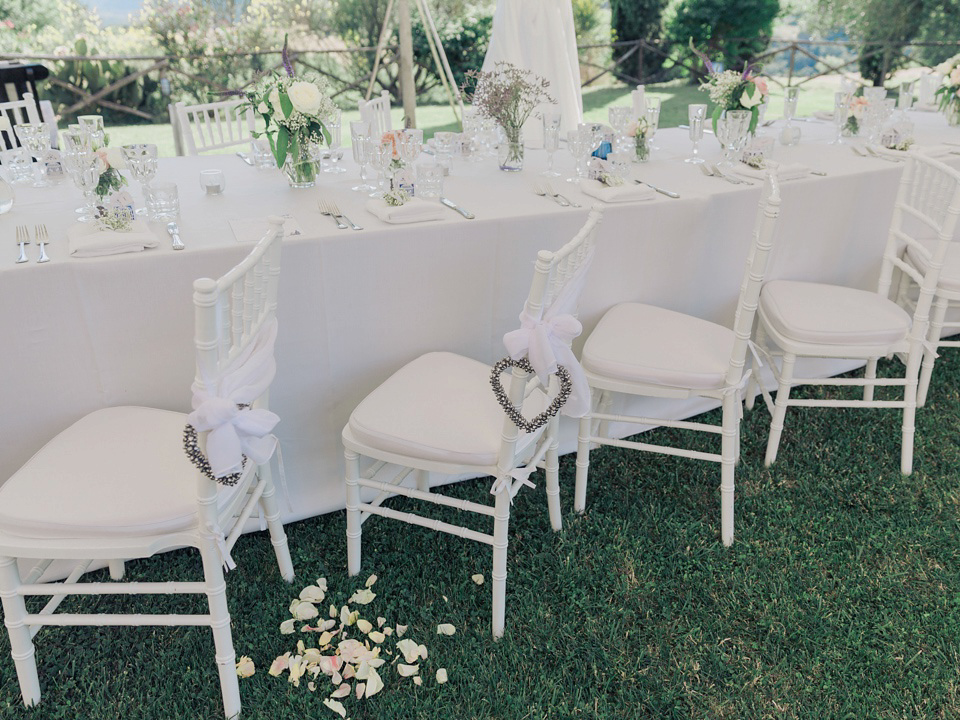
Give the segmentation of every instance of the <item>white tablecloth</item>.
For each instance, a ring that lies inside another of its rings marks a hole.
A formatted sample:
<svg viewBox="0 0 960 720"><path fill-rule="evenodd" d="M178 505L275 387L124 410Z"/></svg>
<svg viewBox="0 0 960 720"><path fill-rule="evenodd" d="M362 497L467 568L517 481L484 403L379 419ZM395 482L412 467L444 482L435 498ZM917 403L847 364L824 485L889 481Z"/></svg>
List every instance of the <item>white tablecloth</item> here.
<svg viewBox="0 0 960 720"><path fill-rule="evenodd" d="M217 277L242 258L251 246L235 239L230 220L259 220L272 213L291 214L304 234L284 240L279 310L278 375L271 392L291 497L290 520L343 508L341 430L355 404L397 368L427 350L450 350L490 363L504 355L501 335L516 327L538 249L561 247L585 221L589 200L572 185L557 182L583 209L563 209L530 188L545 160L542 151L528 151L527 168L521 174L500 173L491 159L478 164L456 161L445 193L478 215L470 222L449 210L441 221L403 226L385 225L362 209L367 198L349 190L357 175L323 176L314 190L290 190L278 171L255 171L233 155L161 160L158 179L177 182L182 204L180 227L186 250L173 253L165 236L159 248L138 253L80 260L67 256L66 231L81 197L70 184L47 190L19 188L14 211L0 217L0 236L8 239L7 259L0 264L1 414L0 481L5 480L48 439L89 411L110 405L139 404L188 411L193 367L191 282L201 276ZM657 135L662 147L648 164L632 166L635 176L681 193L679 201L658 195L651 201L608 206L581 312L586 335L608 308L621 301L645 301L724 323L731 323L761 185L737 186L703 176L696 167L680 162L690 148L683 130L669 130ZM805 123L803 145L775 150L782 162L802 162L829 175L784 183L781 230L769 277L817 280L868 288L874 285L902 165L854 156L849 149L825 144L833 134L829 123ZM14 225L46 222L52 240L47 264L15 265ZM960 138L940 115L912 114L924 143ZM315 208L318 197L333 199L364 231L341 230ZM197 177L204 168L222 168L227 179L224 195L203 196ZM719 159L717 140L708 135L701 144L709 159ZM575 426L564 426L563 449L575 449ZM694 413L703 406L673 405L674 415ZM568 154L560 152L556 164L566 172L573 166Z"/></svg>

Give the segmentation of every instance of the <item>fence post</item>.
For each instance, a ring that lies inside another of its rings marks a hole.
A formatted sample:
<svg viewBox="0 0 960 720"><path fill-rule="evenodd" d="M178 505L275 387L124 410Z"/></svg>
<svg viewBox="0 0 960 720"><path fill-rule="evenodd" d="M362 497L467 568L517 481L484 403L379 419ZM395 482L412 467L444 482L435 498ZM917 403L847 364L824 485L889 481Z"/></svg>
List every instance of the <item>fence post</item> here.
<svg viewBox="0 0 960 720"><path fill-rule="evenodd" d="M794 72L795 57L797 48L796 44L792 43L790 47L789 67L788 71L787 86L791 86Z"/></svg>

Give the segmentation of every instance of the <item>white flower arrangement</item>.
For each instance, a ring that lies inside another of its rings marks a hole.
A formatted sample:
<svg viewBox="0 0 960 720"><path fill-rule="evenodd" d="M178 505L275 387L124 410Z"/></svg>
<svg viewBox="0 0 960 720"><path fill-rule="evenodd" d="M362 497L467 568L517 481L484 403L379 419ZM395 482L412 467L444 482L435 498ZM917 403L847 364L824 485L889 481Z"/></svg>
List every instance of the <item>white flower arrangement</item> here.
<svg viewBox="0 0 960 720"><path fill-rule="evenodd" d="M409 194L404 190L400 189L396 189L385 193L383 198L385 203L389 206L397 207L402 206L409 200Z"/></svg>
<svg viewBox="0 0 960 720"><path fill-rule="evenodd" d="M941 87L935 92L939 97L940 110L949 113L960 114L960 53L938 65L935 70L939 74L943 76Z"/></svg>
<svg viewBox="0 0 960 720"><path fill-rule="evenodd" d="M749 132L754 133L759 119L759 106L764 103L768 94L768 87L765 79L756 75L754 66L746 64L742 72L731 70L717 72L711 62L705 55L694 48L691 41L690 47L697 56L701 58L708 73L707 79L701 83L700 89L708 92L711 101L716 105L712 117L715 132L721 114L725 111L742 109L752 111Z"/></svg>

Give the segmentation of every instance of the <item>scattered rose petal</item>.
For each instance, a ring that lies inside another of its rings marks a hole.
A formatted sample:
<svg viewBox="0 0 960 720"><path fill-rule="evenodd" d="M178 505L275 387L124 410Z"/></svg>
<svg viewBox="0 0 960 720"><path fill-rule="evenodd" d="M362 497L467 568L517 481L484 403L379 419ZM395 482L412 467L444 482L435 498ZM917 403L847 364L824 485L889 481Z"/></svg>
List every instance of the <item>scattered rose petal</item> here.
<svg viewBox="0 0 960 720"><path fill-rule="evenodd" d="M331 678L331 683L338 686L342 683L343 679L339 672L334 672Z"/></svg>
<svg viewBox="0 0 960 720"><path fill-rule="evenodd" d="M298 654L303 655L305 651L305 645L303 641L304 640L299 640L297 644L297 650Z"/></svg>
<svg viewBox="0 0 960 720"><path fill-rule="evenodd" d="M291 612L297 620L307 620L318 617L319 612L315 605L309 602L303 601L295 601L297 605L291 605Z"/></svg>
<svg viewBox="0 0 960 720"><path fill-rule="evenodd" d="M373 584L375 584L378 578L375 574L373 574L366 580L365 585L365 587L368 588L372 587Z"/></svg>
<svg viewBox="0 0 960 720"><path fill-rule="evenodd" d="M356 669L356 678L359 680L367 680L369 676L371 669L369 663L365 660L360 662Z"/></svg>
<svg viewBox="0 0 960 720"><path fill-rule="evenodd" d="M346 664L343 670L343 679L346 680L351 679L355 677L355 670L352 665Z"/></svg>
<svg viewBox="0 0 960 720"><path fill-rule="evenodd" d="M484 576L481 574L475 574L470 578L478 585L483 585L484 583Z"/></svg>
<svg viewBox="0 0 960 720"><path fill-rule="evenodd" d="M331 676L335 672L339 671L343 664L343 659L336 655L322 656L318 663L321 671L326 675Z"/></svg>
<svg viewBox="0 0 960 720"><path fill-rule="evenodd" d="M361 699L365 690L366 684L361 682L356 684L355 688L355 692L357 699Z"/></svg>
<svg viewBox="0 0 960 720"><path fill-rule="evenodd" d="M448 680L448 675L446 669L441 668L436 671L436 682L439 684L445 684Z"/></svg>
<svg viewBox="0 0 960 720"><path fill-rule="evenodd" d="M385 639L384 633L377 631L371 631L368 636L374 643L382 643Z"/></svg>
<svg viewBox="0 0 960 720"><path fill-rule="evenodd" d="M357 628L363 633L367 634L373 629L373 625L368 621L364 619L358 619L356 623Z"/></svg>
<svg viewBox="0 0 960 720"><path fill-rule="evenodd" d="M348 696L351 689L348 683L342 683L331 695L331 697L336 698L342 698Z"/></svg>
<svg viewBox="0 0 960 720"><path fill-rule="evenodd" d="M321 577L316 580L316 586L320 589L325 592L328 590L327 581L325 577Z"/></svg>
<svg viewBox="0 0 960 720"><path fill-rule="evenodd" d="M236 669L237 675L241 678L247 678L252 676L255 672L255 665L251 658L242 655L236 665Z"/></svg>
<svg viewBox="0 0 960 720"><path fill-rule="evenodd" d="M315 679L322 671L318 663L314 663L309 665L308 666L307 670Z"/></svg>
<svg viewBox="0 0 960 720"><path fill-rule="evenodd" d="M316 586L307 586L302 589L299 595L299 599L303 601L308 601L314 603L322 602L325 597L325 591Z"/></svg>
<svg viewBox="0 0 960 720"><path fill-rule="evenodd" d="M437 634L450 636L455 635L456 629L453 625L448 623L447 623L437 625Z"/></svg>
<svg viewBox="0 0 960 720"><path fill-rule="evenodd" d="M289 676L288 681L298 687L300 679L304 674L306 670L306 664L299 655L291 659L289 667Z"/></svg>
<svg viewBox="0 0 960 720"><path fill-rule="evenodd" d="M319 636L318 641L318 645L322 647L326 646L330 643L333 638L333 633L326 631Z"/></svg>
<svg viewBox="0 0 960 720"><path fill-rule="evenodd" d="M424 660L426 660L428 656L428 652L426 646L421 644L418 648L419 657Z"/></svg>
<svg viewBox="0 0 960 720"><path fill-rule="evenodd" d="M288 669L289 666L290 652L276 658L271 665L268 674L275 677L279 676L283 671Z"/></svg>
<svg viewBox="0 0 960 720"><path fill-rule="evenodd" d="M355 664L363 661L367 661L379 654L372 651L357 640L351 638L341 641L338 645L338 652L343 661L347 663Z"/></svg>
<svg viewBox="0 0 960 720"><path fill-rule="evenodd" d="M378 668L385 664L386 660L376 657L368 661L371 668Z"/></svg>
<svg viewBox="0 0 960 720"><path fill-rule="evenodd" d="M378 628L382 628L386 621L387 620L383 617L378 617L377 620L377 626Z"/></svg>
<svg viewBox="0 0 960 720"><path fill-rule="evenodd" d="M336 619L328 619L321 623L319 627L321 631L328 631L332 629L336 624Z"/></svg>
<svg viewBox="0 0 960 720"><path fill-rule="evenodd" d="M315 648L309 648L304 651L303 656L304 661L308 664L318 663L321 659L323 657L319 649Z"/></svg>
<svg viewBox="0 0 960 720"><path fill-rule="evenodd" d="M383 633L388 637L393 635L394 630L391 626L387 626L383 628Z"/></svg>
<svg viewBox="0 0 960 720"><path fill-rule="evenodd" d="M324 706L325 706L339 715L343 718L347 717L346 716L346 711L342 703L336 700L328 699L324 699L323 702Z"/></svg>
<svg viewBox="0 0 960 720"><path fill-rule="evenodd" d="M309 681L307 685L308 689L313 693L316 689L316 683L312 681Z"/></svg>
<svg viewBox="0 0 960 720"><path fill-rule="evenodd" d="M384 685L379 675L375 669L371 667L369 670L369 674L366 685L365 697L370 698L384 688Z"/></svg>
<svg viewBox="0 0 960 720"><path fill-rule="evenodd" d="M403 654L404 658L408 664L413 664L420 658L419 645L410 639L404 639L397 642L397 650Z"/></svg>
<svg viewBox="0 0 960 720"><path fill-rule="evenodd" d="M449 602L447 596L443 595L442 597L445 602Z"/></svg>
<svg viewBox="0 0 960 720"><path fill-rule="evenodd" d="M290 619L285 621L280 624L280 630L281 634L293 634L295 630L295 619Z"/></svg>
<svg viewBox="0 0 960 720"><path fill-rule="evenodd" d="M356 591L347 602L364 605L368 604L377 596L368 587L357 591Z"/></svg>
<svg viewBox="0 0 960 720"><path fill-rule="evenodd" d="M421 677L418 675L413 677L413 681L415 685L420 686L422 686L423 681Z"/></svg>
<svg viewBox="0 0 960 720"><path fill-rule="evenodd" d="M332 618L336 618L338 613L336 607L333 605L331 605L329 611L329 617Z"/></svg>
<svg viewBox="0 0 960 720"><path fill-rule="evenodd" d="M396 628L396 632L398 637L402 637L406 632L408 628L408 626L404 625L397 625Z"/></svg>
<svg viewBox="0 0 960 720"><path fill-rule="evenodd" d="M419 669L418 665L410 665L401 663L397 665L397 669L399 674L404 677L408 677L419 674Z"/></svg>

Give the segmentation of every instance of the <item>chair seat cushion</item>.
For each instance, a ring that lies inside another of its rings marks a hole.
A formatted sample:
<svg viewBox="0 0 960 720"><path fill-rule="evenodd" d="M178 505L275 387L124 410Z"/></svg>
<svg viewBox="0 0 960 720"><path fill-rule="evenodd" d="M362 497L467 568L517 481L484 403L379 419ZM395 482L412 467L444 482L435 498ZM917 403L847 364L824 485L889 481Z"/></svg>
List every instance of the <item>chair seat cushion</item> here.
<svg viewBox="0 0 960 720"><path fill-rule="evenodd" d="M795 281L777 280L766 283L762 289L759 304L759 312L768 325L785 337L795 341L826 345L876 346L891 345L905 338L911 326L911 316L900 306L874 292L839 286Z"/></svg>
<svg viewBox="0 0 960 720"><path fill-rule="evenodd" d="M939 287L951 292L960 292L960 243L952 243L948 246L938 283ZM906 253L908 260L923 273L928 269L928 263L921 253L912 246L908 245ZM937 241L933 239L920 240L931 253L936 250Z"/></svg>
<svg viewBox="0 0 960 720"><path fill-rule="evenodd" d="M198 472L184 453L182 439L186 414L140 407L114 407L90 413L52 439L0 488L0 532L24 537L75 538L158 535L188 529L196 524ZM232 497L234 489L221 486L219 501L221 505Z"/></svg>
<svg viewBox="0 0 960 720"><path fill-rule="evenodd" d="M582 364L588 373L615 379L669 387L696 389L714 389L723 387L735 338L732 330L705 320L651 305L627 303L614 306L605 314L587 340L582 355Z"/></svg>
<svg viewBox="0 0 960 720"><path fill-rule="evenodd" d="M436 352L423 355L404 366L369 394L356 408L350 417L348 427L356 440L370 447L415 458L467 466L491 466L497 464L505 415L494 395L489 382L491 367L463 356L445 352ZM523 415L533 417L546 407L545 395L537 390L529 396L523 407Z"/></svg>

